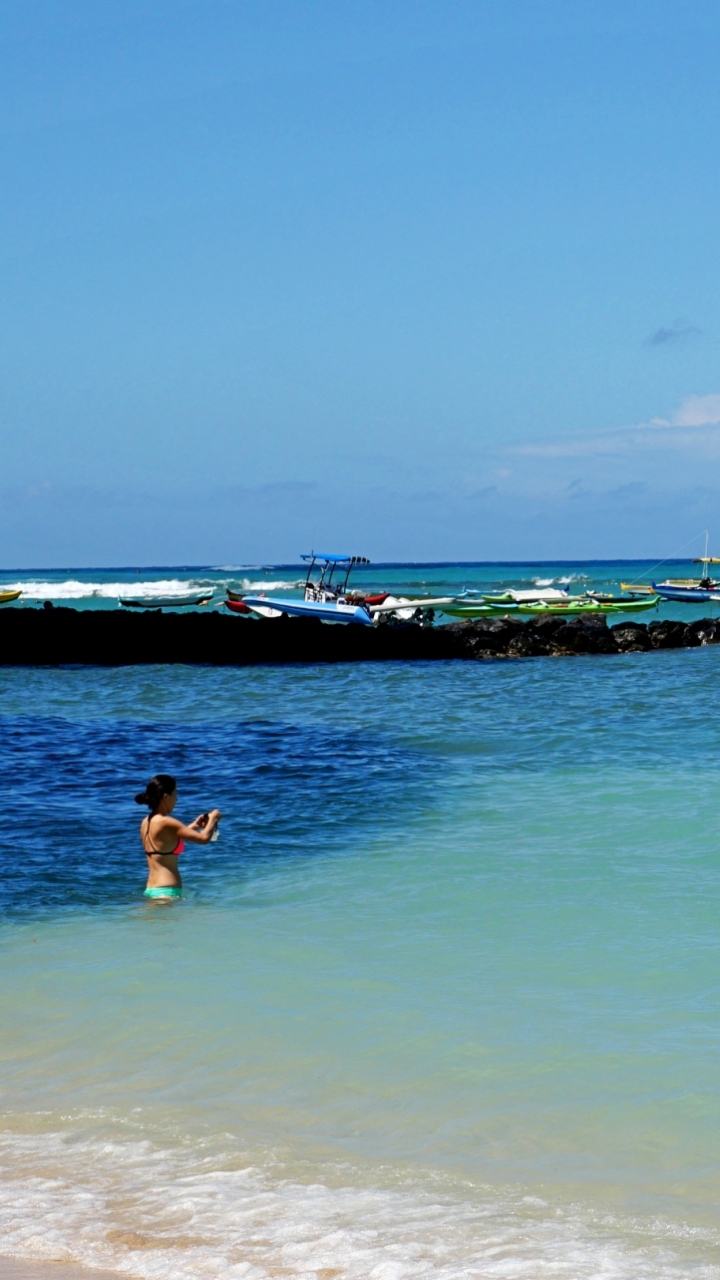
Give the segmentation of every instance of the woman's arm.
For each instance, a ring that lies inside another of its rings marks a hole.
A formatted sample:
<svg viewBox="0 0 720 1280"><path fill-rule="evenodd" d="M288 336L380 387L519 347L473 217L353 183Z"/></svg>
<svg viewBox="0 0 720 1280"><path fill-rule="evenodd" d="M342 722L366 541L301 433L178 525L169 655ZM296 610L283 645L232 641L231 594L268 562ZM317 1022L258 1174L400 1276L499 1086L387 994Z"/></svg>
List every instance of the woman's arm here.
<svg viewBox="0 0 720 1280"><path fill-rule="evenodd" d="M171 820L176 831L178 837L193 843L206 844L210 842L213 833L221 817L220 809L214 809L206 816L201 814L192 824L184 825L175 820Z"/></svg>

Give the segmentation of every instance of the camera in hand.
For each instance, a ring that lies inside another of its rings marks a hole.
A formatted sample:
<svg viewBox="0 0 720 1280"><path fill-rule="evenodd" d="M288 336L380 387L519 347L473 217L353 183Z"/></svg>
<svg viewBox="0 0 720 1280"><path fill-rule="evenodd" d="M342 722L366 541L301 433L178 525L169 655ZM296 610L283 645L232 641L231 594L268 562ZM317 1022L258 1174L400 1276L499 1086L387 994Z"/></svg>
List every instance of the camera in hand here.
<svg viewBox="0 0 720 1280"><path fill-rule="evenodd" d="M218 840L219 836L219 824L216 824L214 829L210 837L210 842L214 842ZM206 826L209 820L209 813L201 814L201 824L203 828Z"/></svg>

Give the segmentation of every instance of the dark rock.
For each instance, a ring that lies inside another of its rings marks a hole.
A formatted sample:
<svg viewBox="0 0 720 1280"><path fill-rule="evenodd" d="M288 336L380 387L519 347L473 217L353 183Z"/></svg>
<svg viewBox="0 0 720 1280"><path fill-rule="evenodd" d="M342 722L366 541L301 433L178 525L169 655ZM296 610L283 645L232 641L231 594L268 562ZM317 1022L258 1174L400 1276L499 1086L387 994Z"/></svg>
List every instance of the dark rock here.
<svg viewBox="0 0 720 1280"><path fill-rule="evenodd" d="M597 612L599 613L589 613L581 615L576 615L571 621L569 625L573 625L587 629L604 631L608 630L607 617L605 613Z"/></svg>
<svg viewBox="0 0 720 1280"><path fill-rule="evenodd" d="M603 618L601 626L585 617L566 621L563 627L557 630L552 638L552 651L557 654L594 654L617 653L617 645L612 634L608 629Z"/></svg>
<svg viewBox="0 0 720 1280"><path fill-rule="evenodd" d="M652 648L652 643L648 633L646 625L634 622L619 623L610 628L620 653L645 652Z"/></svg>
<svg viewBox="0 0 720 1280"><path fill-rule="evenodd" d="M545 642L561 628L567 624L567 619L556 615L540 615L531 617L526 625L527 629L531 631Z"/></svg>
<svg viewBox="0 0 720 1280"><path fill-rule="evenodd" d="M474 656L483 649L495 654L505 653L511 640L517 635L523 633L524 625L521 619L491 618L480 618L447 625L441 628L442 632L454 635L462 646Z"/></svg>
<svg viewBox="0 0 720 1280"><path fill-rule="evenodd" d="M541 641L538 637L533 635L532 630L528 629L512 637L507 647L507 655L513 657L532 657L545 655L550 651L547 645Z"/></svg>
<svg viewBox="0 0 720 1280"><path fill-rule="evenodd" d="M720 643L720 619L706 618L693 621L687 627L688 638L694 637L693 643L704 645Z"/></svg>
<svg viewBox="0 0 720 1280"><path fill-rule="evenodd" d="M619 623L609 630L606 615L565 616L541 615L525 621L517 616L465 620L432 628L413 622L394 627L331 626L312 618L250 619L226 614L151 610L135 613L118 610L77 610L62 606L51 609L8 606L0 612L0 665L30 666L76 664L114 666L145 663L174 663L236 666L266 664L402 661L469 660L580 654L605 654L720 643L720 619L699 619L689 625L674 621L655 621L648 627L636 622Z"/></svg>
<svg viewBox="0 0 720 1280"><path fill-rule="evenodd" d="M684 623L672 620L664 620L651 622L648 627L648 633L653 649L663 649L684 647L687 642L688 627ZM700 642L696 640L692 641L696 644Z"/></svg>
<svg viewBox="0 0 720 1280"><path fill-rule="evenodd" d="M253 620L231 615L145 611L134 613L111 610L77 610L60 606L51 610L9 607L0 614L0 665L34 666L75 664L111 666L151 663L173 663L236 666L266 664L404 660L430 660L469 657L460 642L442 628L427 629L416 626L396 630L354 626L330 626L311 618Z"/></svg>
<svg viewBox="0 0 720 1280"><path fill-rule="evenodd" d="M610 629L614 634L620 631L627 632L636 632L642 634L647 634L648 629L646 624L634 621L627 621L614 624Z"/></svg>

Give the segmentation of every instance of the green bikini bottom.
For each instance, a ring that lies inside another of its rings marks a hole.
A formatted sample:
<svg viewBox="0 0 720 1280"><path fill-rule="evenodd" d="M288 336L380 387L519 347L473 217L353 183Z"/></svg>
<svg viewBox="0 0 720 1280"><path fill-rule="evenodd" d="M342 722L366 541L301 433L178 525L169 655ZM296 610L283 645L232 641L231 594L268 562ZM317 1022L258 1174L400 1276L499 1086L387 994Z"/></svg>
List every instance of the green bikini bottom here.
<svg viewBox="0 0 720 1280"><path fill-rule="evenodd" d="M171 899L182 897L182 891L181 887L175 886L160 886L158 887L151 887L145 888L143 897L154 899L162 899L166 898Z"/></svg>

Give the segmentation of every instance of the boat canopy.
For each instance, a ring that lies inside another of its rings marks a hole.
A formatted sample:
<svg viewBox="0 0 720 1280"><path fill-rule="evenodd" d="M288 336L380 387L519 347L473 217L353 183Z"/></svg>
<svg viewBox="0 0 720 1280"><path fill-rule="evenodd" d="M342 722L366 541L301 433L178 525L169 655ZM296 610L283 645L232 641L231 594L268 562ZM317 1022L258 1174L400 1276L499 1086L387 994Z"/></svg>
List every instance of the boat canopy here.
<svg viewBox="0 0 720 1280"><path fill-rule="evenodd" d="M308 563L308 567L304 593L305 601L323 601L327 599L335 599L345 594L351 570L357 565L366 565L370 563L366 557L314 552L307 554L302 554L301 558ZM337 572L338 582L332 582Z"/></svg>
<svg viewBox="0 0 720 1280"><path fill-rule="evenodd" d="M371 562L366 557L323 553L314 553L301 554L301 559L305 561L322 561L334 564L368 564Z"/></svg>

